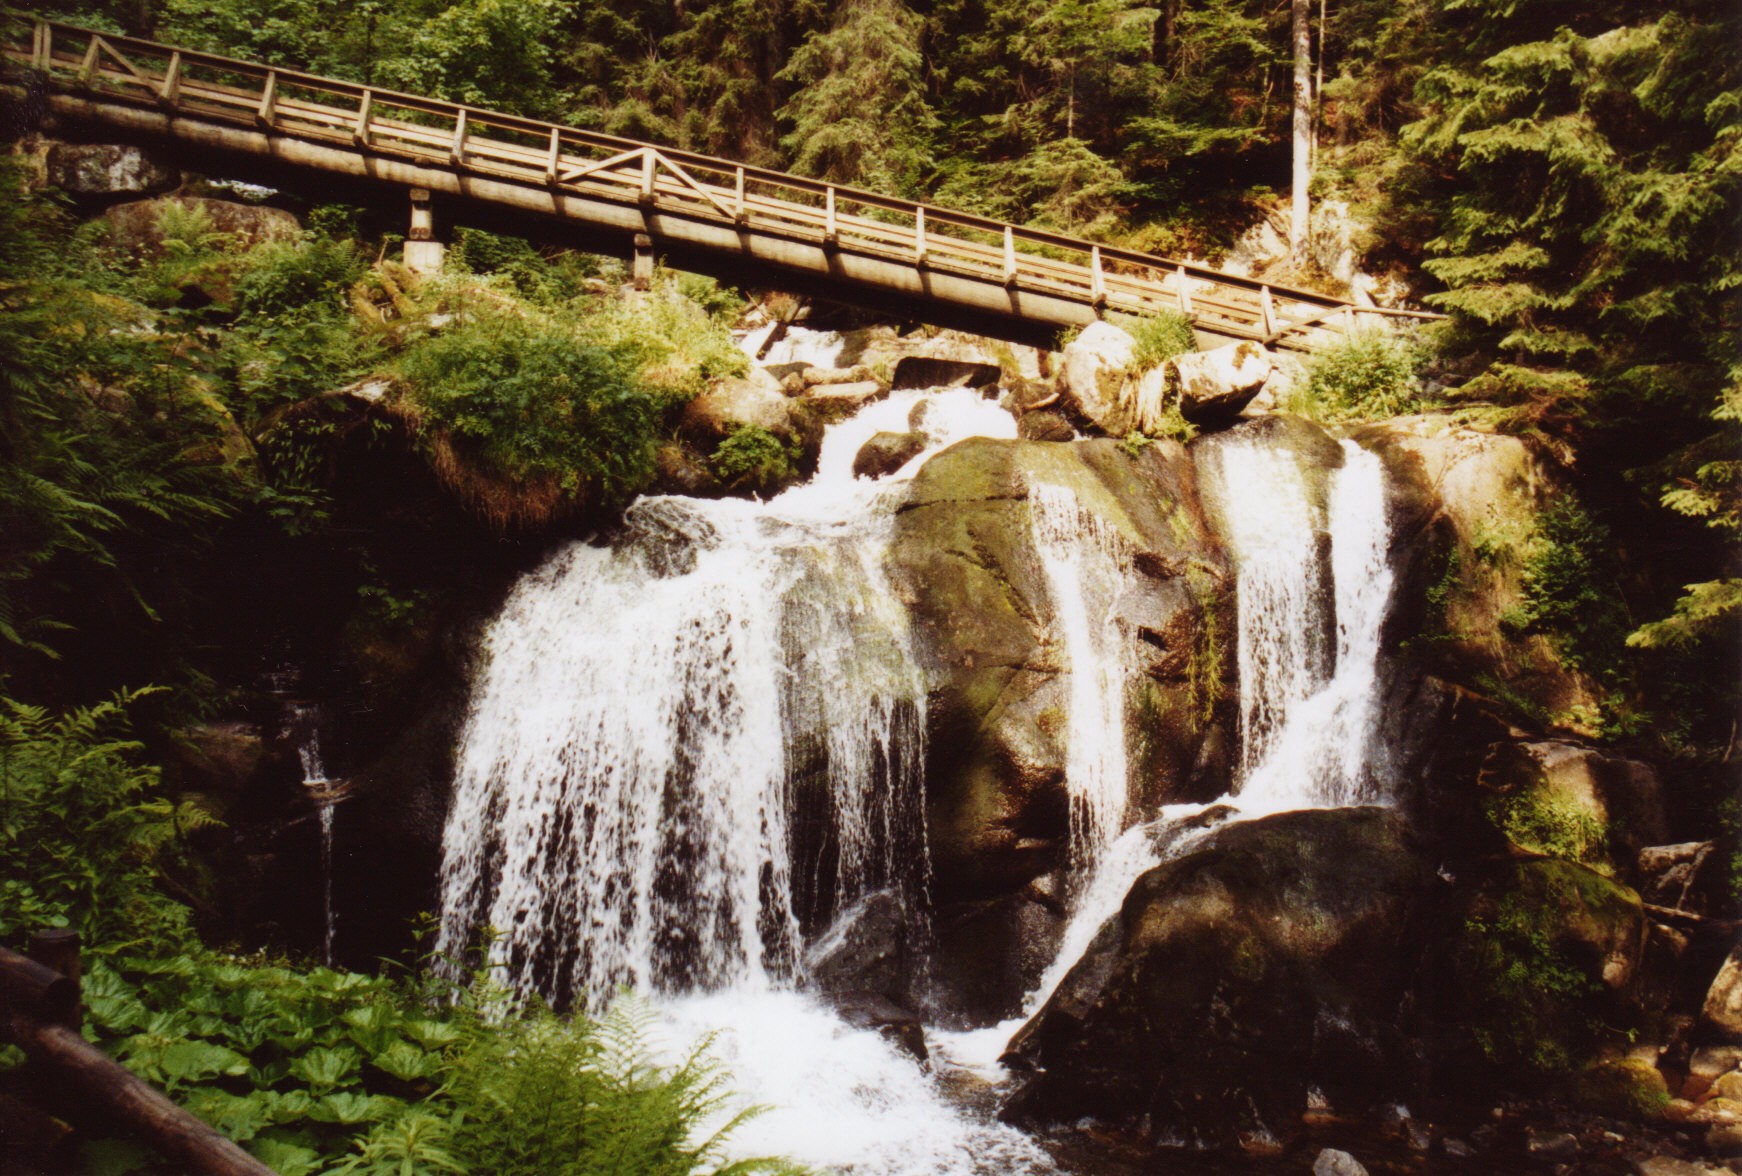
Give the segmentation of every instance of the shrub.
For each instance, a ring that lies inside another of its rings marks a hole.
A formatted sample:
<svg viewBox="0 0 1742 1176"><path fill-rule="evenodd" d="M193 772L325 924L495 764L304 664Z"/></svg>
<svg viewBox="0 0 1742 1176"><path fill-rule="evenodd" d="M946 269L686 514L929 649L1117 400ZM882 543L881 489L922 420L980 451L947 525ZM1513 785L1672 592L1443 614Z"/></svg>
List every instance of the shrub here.
<svg viewBox="0 0 1742 1176"><path fill-rule="evenodd" d="M1157 367L1170 358L1197 350L1196 336L1189 319L1175 312L1164 311L1152 316L1128 319L1119 324L1136 340L1127 371L1132 375L1140 375Z"/></svg>
<svg viewBox="0 0 1742 1176"><path fill-rule="evenodd" d="M648 297L607 304L583 321L580 328L589 342L608 347L624 345L636 348L644 358L644 380L677 396L694 397L715 379L745 375L750 361L736 346L725 323L682 292L680 282L663 273Z"/></svg>
<svg viewBox="0 0 1742 1176"><path fill-rule="evenodd" d="M760 492L774 489L796 477L796 448L759 425L739 425L717 447L711 459L712 471L726 486Z"/></svg>
<svg viewBox="0 0 1742 1176"><path fill-rule="evenodd" d="M366 261L351 242L308 233L295 239L268 241L248 253L246 268L237 284L237 306L243 316L336 316L345 313L347 291L367 270Z"/></svg>
<svg viewBox="0 0 1742 1176"><path fill-rule="evenodd" d="M1415 346L1405 337L1383 330L1362 331L1310 357L1302 381L1291 400L1290 409L1322 421L1380 418L1404 414L1423 407L1416 374L1418 362Z"/></svg>
<svg viewBox="0 0 1742 1176"><path fill-rule="evenodd" d="M570 331L504 314L469 321L421 341L401 357L400 368L427 423L473 443L489 466L520 482L552 478L569 499L591 490L610 500L622 499L640 489L652 477L659 424L668 399L643 388L640 377L645 352L626 342L603 344L583 341Z"/></svg>

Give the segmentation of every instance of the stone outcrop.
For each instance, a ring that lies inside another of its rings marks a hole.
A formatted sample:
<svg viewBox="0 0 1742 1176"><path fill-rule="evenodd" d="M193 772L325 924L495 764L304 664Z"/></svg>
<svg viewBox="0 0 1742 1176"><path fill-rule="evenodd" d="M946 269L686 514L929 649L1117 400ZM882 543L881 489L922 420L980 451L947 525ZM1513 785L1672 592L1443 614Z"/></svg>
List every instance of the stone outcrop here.
<svg viewBox="0 0 1742 1176"><path fill-rule="evenodd" d="M180 172L139 147L116 144L80 144L57 142L49 146L45 159L46 180L52 185L73 196L90 200L132 200L172 190L181 183Z"/></svg>
<svg viewBox="0 0 1742 1176"><path fill-rule="evenodd" d="M1126 332L1106 322L1093 322L1063 349L1058 387L1062 395L1083 417L1109 436L1123 437L1136 426L1123 394L1136 341Z"/></svg>
<svg viewBox="0 0 1742 1176"><path fill-rule="evenodd" d="M1257 343L1246 341L1205 351L1188 353L1167 362L1178 385L1180 413L1189 421L1211 423L1232 420L1257 395L1276 368L1273 354Z"/></svg>
<svg viewBox="0 0 1742 1176"><path fill-rule="evenodd" d="M856 477L869 478L884 477L897 471L909 461L923 452L927 445L927 438L919 432L881 432L868 439L855 456L853 470Z"/></svg>
<svg viewBox="0 0 1742 1176"><path fill-rule="evenodd" d="M143 254L156 254L164 248L164 216L172 209L201 220L203 231L228 235L242 248L270 240L291 237L300 232L300 225L295 216L281 209L205 197L177 196L124 203L108 209L102 218L109 224L112 245L125 251Z"/></svg>
<svg viewBox="0 0 1742 1176"><path fill-rule="evenodd" d="M1030 1070L1005 1112L1027 1123L1071 1122L1082 1116L1138 1128L1150 1137L1230 1146L1245 1133L1286 1131L1299 1119L1315 1086L1337 1108L1355 1109L1395 1095L1405 1045L1395 1026L1413 969L1408 946L1420 943L1418 921L1432 866L1413 848L1405 819L1394 810L1369 808L1296 812L1222 826L1178 857L1144 874L1046 1005L1012 1041L1006 1062Z"/></svg>
<svg viewBox="0 0 1742 1176"><path fill-rule="evenodd" d="M1085 513L1109 529L1128 563L1128 586L1116 606L1135 669L1129 697L1134 804L1148 805L1222 790L1223 780L1206 781L1198 767L1206 741L1223 717L1192 698L1191 676L1210 662L1205 645L1232 630L1226 558L1211 538L1198 507L1193 463L1177 443L1156 443L1134 457L1108 439L1067 445L980 439L962 442L931 458L916 476L896 523L888 562L894 590L911 608L919 644L937 686L929 702L928 827L937 894L946 924L969 909L951 904L993 903L1024 892L1031 882L1063 865L1069 832L1064 776L1068 678L1058 637L1049 630L1050 592L1037 551L1029 489L1040 482L1069 489ZM990 931L975 950L1009 960L1023 953L1016 941L998 942ZM1022 986L1013 979L993 1012L1020 998ZM996 917L1009 936L1024 919Z"/></svg>
<svg viewBox="0 0 1742 1176"><path fill-rule="evenodd" d="M1642 849L1665 838L1666 822L1661 785L1654 770L1644 763L1599 752L1591 748L1557 739L1501 743L1492 748L1480 776L1480 785L1490 818L1516 848L1532 853L1574 857L1612 872L1618 867L1631 875Z"/></svg>
<svg viewBox="0 0 1742 1176"><path fill-rule="evenodd" d="M1711 1036L1728 1044L1742 1045L1742 945L1738 945L1730 953L1709 988L1701 1009L1701 1028Z"/></svg>
<svg viewBox="0 0 1742 1176"><path fill-rule="evenodd" d="M719 442L742 426L757 426L788 440L797 436L799 427L794 408L777 381L765 371L753 368L748 377L719 379L684 408L681 424L682 432L702 442Z"/></svg>
<svg viewBox="0 0 1742 1176"><path fill-rule="evenodd" d="M1538 520L1556 496L1568 492L1548 466L1524 440L1462 426L1442 415L1400 417L1354 430L1355 440L1378 453L1388 466L1394 534L1393 566L1400 570L1397 604L1387 627L1391 643L1410 640L1431 674L1493 694L1496 685L1547 720L1583 736L1596 734L1578 716L1597 713L1601 692L1589 676L1567 665L1546 636L1509 629L1505 622L1524 600L1523 567L1538 533Z"/></svg>

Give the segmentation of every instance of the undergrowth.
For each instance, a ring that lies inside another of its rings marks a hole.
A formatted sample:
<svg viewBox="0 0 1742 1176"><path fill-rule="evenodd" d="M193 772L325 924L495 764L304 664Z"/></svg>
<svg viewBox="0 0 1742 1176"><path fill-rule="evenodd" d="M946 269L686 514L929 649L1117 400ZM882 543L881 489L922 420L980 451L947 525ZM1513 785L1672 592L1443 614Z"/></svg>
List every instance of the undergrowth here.
<svg viewBox="0 0 1742 1176"><path fill-rule="evenodd" d="M1419 362L1418 351L1409 337L1382 330L1368 330L1353 335L1311 356L1288 402L1290 410L1313 419L1328 422L1392 417L1416 411L1425 406L1416 374Z"/></svg>

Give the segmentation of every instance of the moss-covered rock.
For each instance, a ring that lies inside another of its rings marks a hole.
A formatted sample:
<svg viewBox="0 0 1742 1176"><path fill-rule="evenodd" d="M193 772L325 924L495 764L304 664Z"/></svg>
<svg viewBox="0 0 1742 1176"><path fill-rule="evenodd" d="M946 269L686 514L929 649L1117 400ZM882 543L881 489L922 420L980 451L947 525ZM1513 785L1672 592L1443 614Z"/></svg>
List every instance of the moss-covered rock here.
<svg viewBox="0 0 1742 1176"><path fill-rule="evenodd" d="M1655 1065L1638 1058L1622 1058L1601 1061L1588 1066L1567 1084L1567 1094L1574 1104L1593 1113L1632 1119L1649 1119L1659 1117L1670 1102L1670 1096L1665 1078Z"/></svg>
<svg viewBox="0 0 1742 1176"><path fill-rule="evenodd" d="M1447 1050L1521 1079L1562 1074L1582 1064L1640 1020L1638 991L1647 925L1638 895L1627 887L1577 863L1542 858L1502 863L1472 883L1448 930L1441 1024L1452 1037Z"/></svg>
<svg viewBox="0 0 1742 1176"><path fill-rule="evenodd" d="M1406 1045L1395 1028L1422 939L1416 924L1432 869L1413 846L1406 820L1393 809L1364 808L1296 812L1224 826L1182 855L1144 875L1046 1005L1011 1042L1011 1060L1031 1070L1006 1112L1022 1122L1071 1122L1082 1116L1139 1126L1153 1136L1227 1145L1250 1132L1286 1133L1306 1109L1314 1086L1345 1110L1396 1094Z"/></svg>

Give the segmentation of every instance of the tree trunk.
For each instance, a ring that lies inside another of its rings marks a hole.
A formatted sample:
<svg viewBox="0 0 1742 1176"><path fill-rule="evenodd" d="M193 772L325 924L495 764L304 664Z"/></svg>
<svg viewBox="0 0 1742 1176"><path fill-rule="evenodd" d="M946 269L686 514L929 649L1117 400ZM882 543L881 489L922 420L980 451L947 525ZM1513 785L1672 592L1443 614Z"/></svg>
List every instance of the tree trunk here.
<svg viewBox="0 0 1742 1176"><path fill-rule="evenodd" d="M1311 149L1312 63L1310 25L1311 0L1292 0L1291 7L1293 44L1292 211L1290 226L1290 252L1295 261L1301 261L1304 255L1309 213L1308 189L1311 173L1310 153Z"/></svg>

